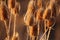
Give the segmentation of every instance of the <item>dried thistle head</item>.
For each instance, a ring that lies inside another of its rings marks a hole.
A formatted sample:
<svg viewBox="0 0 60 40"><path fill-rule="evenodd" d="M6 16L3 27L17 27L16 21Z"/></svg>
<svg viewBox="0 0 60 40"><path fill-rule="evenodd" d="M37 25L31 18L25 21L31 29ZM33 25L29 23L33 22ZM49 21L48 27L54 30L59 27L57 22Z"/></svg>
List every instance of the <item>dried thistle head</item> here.
<svg viewBox="0 0 60 40"><path fill-rule="evenodd" d="M50 18L51 15L53 10L52 11L53 7L53 6L55 2L55 0L54 1L50 0L50 2L48 6L48 8L47 6L44 12L43 19L48 18L46 17ZM54 3L53 4L53 2L54 2Z"/></svg>
<svg viewBox="0 0 60 40"><path fill-rule="evenodd" d="M39 8L42 7L42 0L37 0L37 5Z"/></svg>
<svg viewBox="0 0 60 40"><path fill-rule="evenodd" d="M38 30L37 25L33 25L35 26L29 26L29 33L30 37L37 36L37 28Z"/></svg>
<svg viewBox="0 0 60 40"><path fill-rule="evenodd" d="M31 11L29 12L33 11L34 7L34 0L30 0L29 4L28 5L27 12L28 12Z"/></svg>
<svg viewBox="0 0 60 40"><path fill-rule="evenodd" d="M51 10L47 8L44 12L43 15L43 19L49 19L51 15Z"/></svg>
<svg viewBox="0 0 60 40"><path fill-rule="evenodd" d="M20 3L16 2L14 8L11 9L11 13L14 15L15 15L20 12Z"/></svg>
<svg viewBox="0 0 60 40"><path fill-rule="evenodd" d="M41 8L37 10L36 19L37 21L42 19L44 9L42 8Z"/></svg>
<svg viewBox="0 0 60 40"><path fill-rule="evenodd" d="M33 17L33 13L34 9L33 11L34 7L34 2L35 1L31 0L30 1L28 5L27 11L24 17L24 21L26 25L30 25L31 22L32 24Z"/></svg>
<svg viewBox="0 0 60 40"><path fill-rule="evenodd" d="M55 18L56 17L51 17L53 18L48 19L47 24L47 28L49 28L54 26L56 21Z"/></svg>
<svg viewBox="0 0 60 40"><path fill-rule="evenodd" d="M55 0L50 0L50 2L48 6L51 10L54 4L55 4Z"/></svg>
<svg viewBox="0 0 60 40"><path fill-rule="evenodd" d="M8 10L4 4L2 3L0 6L0 17L2 20L6 20L9 19L8 17L8 13L9 14L7 10Z"/></svg>
<svg viewBox="0 0 60 40"><path fill-rule="evenodd" d="M16 2L15 7L16 12L19 13L20 11L20 9L21 7L19 2Z"/></svg>
<svg viewBox="0 0 60 40"><path fill-rule="evenodd" d="M50 0L50 2L48 6L48 7L51 11L51 16L57 17L56 16L56 4L55 6L56 2L55 4L56 1L54 0Z"/></svg>
<svg viewBox="0 0 60 40"><path fill-rule="evenodd" d="M10 9L15 7L15 4L16 0L8 0L8 8Z"/></svg>

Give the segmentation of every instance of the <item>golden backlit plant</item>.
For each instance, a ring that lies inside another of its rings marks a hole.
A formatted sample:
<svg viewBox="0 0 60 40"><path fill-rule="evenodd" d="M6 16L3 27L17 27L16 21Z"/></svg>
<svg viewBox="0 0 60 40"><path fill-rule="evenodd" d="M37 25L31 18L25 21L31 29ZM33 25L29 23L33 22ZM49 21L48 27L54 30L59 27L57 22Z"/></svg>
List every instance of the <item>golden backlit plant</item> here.
<svg viewBox="0 0 60 40"><path fill-rule="evenodd" d="M57 13L56 5L58 5L56 4L56 0L50 0L48 1L48 0L31 0L29 1L28 5L27 5L28 7L27 7L27 10L25 16L24 16L24 23L25 23L25 25L28 26L26 27L27 28L27 37L26 40L49 40L49 37L50 37L50 33L53 28L52 27L55 25L56 22L55 18ZM21 9L20 8L21 8L21 6L19 2L17 2L17 0L8 0L6 5L6 0L3 1L3 0L0 0L0 20L3 21L6 29L7 37L4 40L21 40L19 39L19 33L16 31L17 23L16 23L17 22L17 17L20 12ZM14 19L14 23L13 23L13 34L12 37L10 38L10 28L11 28L11 23L12 23L12 15ZM60 8L58 10L60 14ZM44 28L42 29L42 28ZM43 30L41 31L41 30ZM25 4L24 4L25 5ZM60 6L59 6L60 7ZM43 33L42 32L43 32ZM41 33L42 33L42 34Z"/></svg>

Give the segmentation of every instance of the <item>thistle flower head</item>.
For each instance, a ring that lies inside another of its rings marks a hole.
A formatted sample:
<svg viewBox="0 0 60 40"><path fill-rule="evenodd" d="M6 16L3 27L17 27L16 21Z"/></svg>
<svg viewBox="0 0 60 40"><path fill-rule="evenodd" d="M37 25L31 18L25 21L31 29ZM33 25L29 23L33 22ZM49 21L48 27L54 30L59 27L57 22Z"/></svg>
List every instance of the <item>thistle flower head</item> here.
<svg viewBox="0 0 60 40"><path fill-rule="evenodd" d="M37 21L42 19L43 15L43 13L44 9L42 8L41 8L37 10L36 19Z"/></svg>
<svg viewBox="0 0 60 40"><path fill-rule="evenodd" d="M44 12L43 17L43 19L49 19L51 15L51 10L47 8Z"/></svg>
<svg viewBox="0 0 60 40"><path fill-rule="evenodd" d="M15 7L15 4L16 0L8 0L8 8L10 9Z"/></svg>
<svg viewBox="0 0 60 40"><path fill-rule="evenodd" d="M30 23L34 22L32 21L33 19L33 13L34 9L33 11L34 7L34 2L35 1L31 0L30 1L28 5L27 11L24 17L24 21L26 25L30 25Z"/></svg>
<svg viewBox="0 0 60 40"><path fill-rule="evenodd" d="M9 14L7 10L8 10L4 4L2 3L0 6L0 18L3 20L7 20L8 18L8 14Z"/></svg>

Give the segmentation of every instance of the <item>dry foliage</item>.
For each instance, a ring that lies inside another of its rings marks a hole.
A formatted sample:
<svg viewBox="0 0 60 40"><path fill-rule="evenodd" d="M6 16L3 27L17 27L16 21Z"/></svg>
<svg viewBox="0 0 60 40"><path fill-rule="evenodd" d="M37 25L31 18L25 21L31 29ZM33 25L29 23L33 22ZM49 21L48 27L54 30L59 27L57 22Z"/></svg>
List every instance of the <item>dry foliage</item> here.
<svg viewBox="0 0 60 40"><path fill-rule="evenodd" d="M58 1L60 0L47 0L45 1L45 0L30 0L28 4L27 10L25 16L24 16L24 22L27 27L27 37L26 40L29 40L30 39L30 40L49 40L50 32L52 30L52 27L55 25L56 21L55 19L57 15L56 16L57 12L60 13L60 6L59 5L60 3ZM21 9L20 9L21 7L19 2L17 2L17 0L9 0L7 1L8 2L8 7L7 4L5 2L6 2L6 0L3 1L3 0L0 0L0 20L3 21L6 29L7 37L4 40L19 40L19 33L18 32L16 32L16 21L17 21L17 16L20 12ZM13 34L12 37L10 38L10 34L9 34L10 33L11 21L12 21L12 14L14 19L14 25L13 25ZM58 5L58 9L57 8L56 6ZM57 10L59 10L57 11ZM42 31L41 31L42 30Z"/></svg>

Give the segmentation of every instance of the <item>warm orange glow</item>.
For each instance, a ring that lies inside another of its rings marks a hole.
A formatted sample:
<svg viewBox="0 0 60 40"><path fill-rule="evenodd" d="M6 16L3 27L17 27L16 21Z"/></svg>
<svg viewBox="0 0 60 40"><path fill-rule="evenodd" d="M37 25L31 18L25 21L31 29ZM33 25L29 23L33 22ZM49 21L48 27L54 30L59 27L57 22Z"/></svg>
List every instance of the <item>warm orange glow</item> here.
<svg viewBox="0 0 60 40"><path fill-rule="evenodd" d="M58 38L60 37L60 35L57 36L59 37L57 37L56 37L57 34L54 32L59 32L57 33L60 34L59 31L60 29L59 25L60 27L60 2L59 4L60 1L58 0L0 0L0 40L52 40L54 39L59 40L56 38ZM50 39L51 35L53 38ZM53 36L50 34L55 34ZM5 33L6 31L6 35ZM54 29L56 30L53 30Z"/></svg>

